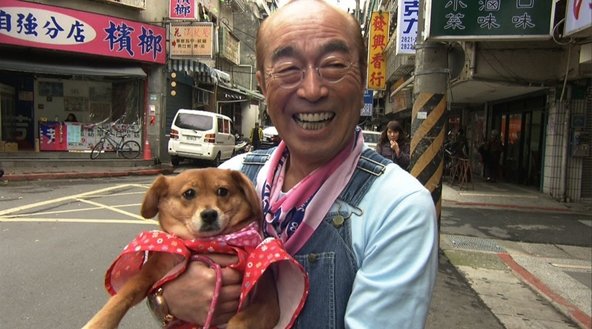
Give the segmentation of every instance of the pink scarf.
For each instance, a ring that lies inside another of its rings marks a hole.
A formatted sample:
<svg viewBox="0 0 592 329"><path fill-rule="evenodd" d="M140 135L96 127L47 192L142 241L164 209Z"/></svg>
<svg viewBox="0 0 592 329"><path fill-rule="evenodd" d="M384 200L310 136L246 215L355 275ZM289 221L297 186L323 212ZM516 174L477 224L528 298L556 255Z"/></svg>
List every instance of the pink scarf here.
<svg viewBox="0 0 592 329"><path fill-rule="evenodd" d="M283 184L285 172L285 166L289 153L283 140L272 155L271 160L264 166L269 166L266 179L261 186L264 214L267 225L263 226L264 233L269 236L277 237L285 243L286 250L292 255L298 252L314 232L353 174L363 147L363 138L359 128L356 129L352 142L337 154L333 159L323 166L316 169L286 193L282 195L281 191Z"/></svg>

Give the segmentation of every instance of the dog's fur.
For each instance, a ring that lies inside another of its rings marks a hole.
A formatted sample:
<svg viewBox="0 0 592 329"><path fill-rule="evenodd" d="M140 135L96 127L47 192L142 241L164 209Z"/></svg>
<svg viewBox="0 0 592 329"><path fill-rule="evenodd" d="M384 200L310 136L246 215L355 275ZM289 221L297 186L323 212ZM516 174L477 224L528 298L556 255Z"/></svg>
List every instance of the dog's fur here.
<svg viewBox="0 0 592 329"><path fill-rule="evenodd" d="M165 231L184 239L191 239L231 233L244 227L254 220L262 220L260 201L250 180L239 171L210 168L187 170L174 177L159 176L154 182L145 195L141 210L142 217L151 218L158 214L161 228ZM174 266L174 257L161 253L155 253L149 257L139 273L130 279L116 295L112 296L101 310L85 325L84 329L116 328L127 311L133 306L145 298L150 288ZM245 328L273 328L279 319L279 306L276 289L271 274L267 273L257 285L256 292L248 305L231 319L226 328L232 329Z"/></svg>

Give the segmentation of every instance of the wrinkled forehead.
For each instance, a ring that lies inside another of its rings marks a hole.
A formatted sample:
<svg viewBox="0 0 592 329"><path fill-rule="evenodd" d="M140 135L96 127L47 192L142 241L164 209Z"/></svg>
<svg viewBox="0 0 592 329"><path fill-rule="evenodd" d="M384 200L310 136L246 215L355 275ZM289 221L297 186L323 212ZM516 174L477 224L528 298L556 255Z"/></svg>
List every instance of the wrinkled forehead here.
<svg viewBox="0 0 592 329"><path fill-rule="evenodd" d="M281 57L296 57L307 48L311 48L320 53L340 52L346 54L352 53L355 42L350 22L346 13L337 8L332 7L321 1L298 0L281 9L274 15L270 16L262 27L259 40L264 46L261 50L266 59L273 61ZM310 4L308 8L305 4Z"/></svg>

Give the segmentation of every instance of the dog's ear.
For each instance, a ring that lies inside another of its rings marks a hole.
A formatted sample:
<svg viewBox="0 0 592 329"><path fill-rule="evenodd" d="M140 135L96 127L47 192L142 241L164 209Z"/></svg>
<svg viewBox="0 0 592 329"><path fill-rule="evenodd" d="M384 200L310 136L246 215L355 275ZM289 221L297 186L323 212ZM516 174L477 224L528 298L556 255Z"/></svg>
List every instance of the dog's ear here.
<svg viewBox="0 0 592 329"><path fill-rule="evenodd" d="M160 175L154 181L149 189L145 194L141 209L141 215L145 218L153 218L158 212L158 206L160 198L167 192L168 186L166 176Z"/></svg>
<svg viewBox="0 0 592 329"><path fill-rule="evenodd" d="M261 199L259 197L256 189L252 181L245 175L241 171L231 170L231 175L233 179L238 185L242 191L245 196L247 201L251 206L252 211L254 216L258 219L262 219L263 215L261 203Z"/></svg>

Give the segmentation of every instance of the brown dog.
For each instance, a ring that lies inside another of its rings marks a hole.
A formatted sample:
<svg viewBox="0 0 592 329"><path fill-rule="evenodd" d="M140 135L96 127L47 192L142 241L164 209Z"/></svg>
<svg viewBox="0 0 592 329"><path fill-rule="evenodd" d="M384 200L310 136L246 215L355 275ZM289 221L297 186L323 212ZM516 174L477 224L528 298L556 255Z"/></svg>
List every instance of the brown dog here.
<svg viewBox="0 0 592 329"><path fill-rule="evenodd" d="M260 221L263 217L259 199L251 181L239 171L209 168L188 170L174 177L159 176L146 193L141 210L142 217L153 218L158 212L161 230L187 240L235 232L248 225L254 220ZM130 308L145 298L151 287L179 262L178 258L165 253L155 252L150 255L138 274L132 276L92 319L84 327L85 329L108 328L116 328L123 317ZM226 328L232 329L243 328L273 328L279 318L279 304L272 274L266 273L257 286L256 292L248 305L231 319Z"/></svg>

